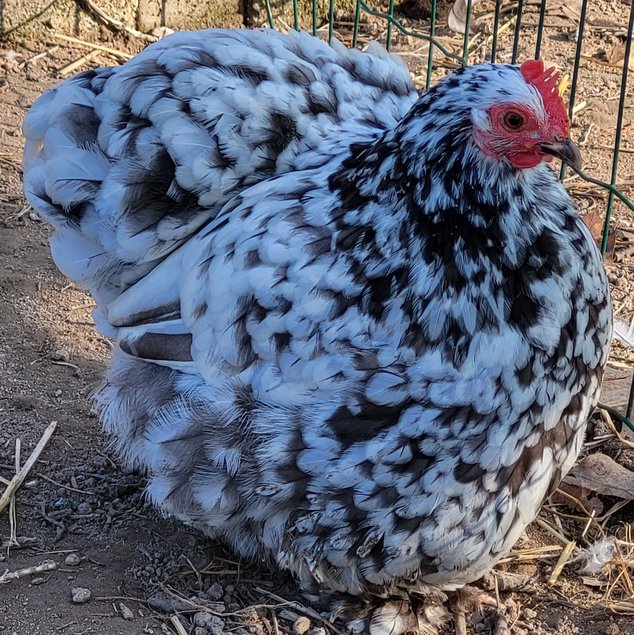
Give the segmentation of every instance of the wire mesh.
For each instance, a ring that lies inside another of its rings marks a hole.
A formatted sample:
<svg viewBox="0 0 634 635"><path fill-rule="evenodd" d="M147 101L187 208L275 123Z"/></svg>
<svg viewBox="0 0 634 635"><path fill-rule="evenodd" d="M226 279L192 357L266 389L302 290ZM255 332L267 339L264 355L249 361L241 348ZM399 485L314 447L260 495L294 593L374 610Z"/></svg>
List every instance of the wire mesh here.
<svg viewBox="0 0 634 635"><path fill-rule="evenodd" d="M488 35L482 36L482 30L475 33L471 29L474 0L458 0L466 5L466 18L464 22L464 34L458 46L447 44L448 38L438 36L439 28L437 0L428 0L428 15L423 27L412 28L398 16L395 0L355 0L352 21L340 20L350 31L347 43L345 28L340 29L336 21L336 0L312 0L312 25L300 25L298 0L293 0L293 25L310 29L314 34L326 32L329 41L336 36L353 47L362 46L368 39L382 39L387 49L393 49L396 35L412 41L427 42L427 50L420 68L419 87L427 90L438 70L487 61L516 63L531 55L537 58L541 57L546 32L549 28L547 0L536 2L494 0L492 23L485 26ZM616 200L634 212L634 204L619 187L619 162L622 149L621 142L628 91L628 74L634 27L634 2L631 2L625 37L625 50L621 74L615 130L611 148L609 180L605 180L580 170L576 173L582 180L607 192L600 247L603 254L607 252L614 205ZM587 64L584 52L589 0L581 0L572 41L574 49L569 98L569 113L571 120L575 117L580 78ZM634 383L633 379L626 404L622 410L604 406L613 416L633 429L632 414L634 407ZM385 28L379 35L363 33L364 21L369 19L382 21ZM271 0L266 0L266 9L269 26L275 27ZM528 8L533 16L537 7L537 22L528 24L525 19ZM528 37L534 38L534 48L528 49L523 45ZM510 34L512 28L511 42L506 41L503 48L502 38ZM566 179L566 169L562 166L561 179Z"/></svg>

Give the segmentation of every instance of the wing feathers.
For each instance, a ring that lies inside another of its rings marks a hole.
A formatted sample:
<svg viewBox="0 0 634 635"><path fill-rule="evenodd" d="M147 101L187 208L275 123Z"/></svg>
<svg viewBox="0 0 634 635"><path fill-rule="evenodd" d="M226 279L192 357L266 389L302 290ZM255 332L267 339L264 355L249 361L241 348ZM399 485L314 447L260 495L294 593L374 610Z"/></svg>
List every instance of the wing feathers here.
<svg viewBox="0 0 634 635"><path fill-rule="evenodd" d="M119 340L119 345L124 352L143 359L157 361L192 361L191 350L192 334L168 335L147 332L138 337L125 337Z"/></svg>

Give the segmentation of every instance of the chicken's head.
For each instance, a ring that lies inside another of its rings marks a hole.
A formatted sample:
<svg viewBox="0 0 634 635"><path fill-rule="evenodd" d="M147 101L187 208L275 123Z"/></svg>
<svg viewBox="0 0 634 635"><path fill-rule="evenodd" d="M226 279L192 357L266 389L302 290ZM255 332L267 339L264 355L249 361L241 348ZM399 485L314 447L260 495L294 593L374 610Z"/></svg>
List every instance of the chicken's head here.
<svg viewBox="0 0 634 635"><path fill-rule="evenodd" d="M496 100L472 111L473 134L475 142L482 152L490 157L508 161L515 169L533 168L543 161L551 161L554 156L579 170L581 166L581 156L579 150L569 137L569 119L559 88L559 73L553 68L545 69L542 60L529 60L520 66L519 73L513 76L511 85L496 93Z"/></svg>

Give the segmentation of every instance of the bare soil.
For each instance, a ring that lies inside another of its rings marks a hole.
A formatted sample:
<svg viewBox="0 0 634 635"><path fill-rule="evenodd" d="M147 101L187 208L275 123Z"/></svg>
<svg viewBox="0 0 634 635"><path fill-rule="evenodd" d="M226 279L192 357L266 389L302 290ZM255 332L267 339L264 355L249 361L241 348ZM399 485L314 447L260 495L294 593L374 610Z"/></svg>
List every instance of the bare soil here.
<svg viewBox="0 0 634 635"><path fill-rule="evenodd" d="M21 635L102 633L128 635L183 632L198 635L304 633L322 635L335 631L303 602L290 578L237 559L182 525L160 517L144 502L142 476L122 472L90 408L89 393L101 379L111 345L93 329L90 297L67 281L54 267L48 251L49 228L28 208L21 192L22 119L28 107L44 89L62 78L59 71L88 51L58 39L53 34L40 42L15 39L0 46L0 381L0 476L10 480L15 472L16 439L20 440L22 465L51 421L58 421L57 430L17 495L15 524L6 509L0 516L0 574L27 569L19 579L0 579L0 633ZM585 504L598 503L598 517L583 535L588 516L569 497L552 500L503 566L497 584L514 632L604 635L634 634L634 591L630 577L634 563L631 531L634 514L631 503L611 513L619 498L574 492ZM621 70L617 60L630 7L613 0L590 2L587 48L576 102L586 102L576 118L574 135L585 148L588 174L609 180ZM608 265L618 315L628 320L634 312L631 247L632 212L617 202ZM546 584L566 542L577 539L577 557L603 537L620 538L614 558L600 571L582 573L583 562L573 558L554 584ZM556 5L544 38L544 56L570 68L576 21ZM618 439L598 414L590 427L589 448L598 448L630 469L634 465L634 447ZM585 215L602 217L606 194L575 176L566 181ZM395 44L420 77L427 55L420 42L400 35ZM631 152L624 152L618 179L624 192L634 193L634 164ZM538 9L528 6L521 60L531 55ZM611 365L628 379L632 366L631 350L617 345ZM482 4L477 11L485 28L472 50L476 58L489 40L490 5ZM622 145L634 149L634 115L631 101L627 106ZM99 43L130 54L139 50L142 44L108 36ZM99 52L78 69L118 63L112 56ZM500 34L501 61L509 61L511 27ZM489 633L493 627L486 616L474 616L473 633ZM77 588L89 589L92 597L83 604L72 601ZM376 22L366 21L367 38L384 35ZM406 19L413 29L425 24L424 13ZM458 51L460 39L443 31L447 45ZM49 561L56 563L50 571L27 570ZM340 34L344 42L349 32L343 15Z"/></svg>

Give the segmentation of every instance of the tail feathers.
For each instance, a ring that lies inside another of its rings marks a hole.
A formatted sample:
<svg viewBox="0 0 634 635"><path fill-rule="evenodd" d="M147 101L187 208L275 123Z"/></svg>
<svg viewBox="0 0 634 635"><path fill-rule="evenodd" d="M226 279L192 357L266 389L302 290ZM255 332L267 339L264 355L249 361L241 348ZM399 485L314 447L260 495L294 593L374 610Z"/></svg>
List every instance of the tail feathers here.
<svg viewBox="0 0 634 635"><path fill-rule="evenodd" d="M174 165L153 128L141 125L137 135L134 118L118 126L104 127L97 111L101 91L116 69L99 69L72 78L40 97L26 117L23 128L26 139L24 158L24 188L27 198L36 210L57 229L51 245L55 262L66 275L88 288L99 304L108 303L144 275L199 227L211 214L210 210L201 211L196 196L179 188L174 178ZM114 133L118 130L127 141L127 149L131 151L130 140L135 139L134 149L121 162L106 153L99 137L107 132ZM121 118L121 109L109 106Z"/></svg>
<svg viewBox="0 0 634 635"><path fill-rule="evenodd" d="M43 94L37 101L26 116L23 125L23 132L29 146L29 141L37 142L42 140L53 124L57 124L66 127L70 130L84 124L90 126L94 123L90 115L86 122L72 116L66 122L66 113L82 107L92 111L94 104L95 98L103 86L103 82L113 73L113 69L107 68L102 68L80 74L64 82ZM80 110L76 112L88 112Z"/></svg>
<svg viewBox="0 0 634 635"><path fill-rule="evenodd" d="M65 273L88 288L97 300L102 330L107 330L108 304L141 279L219 213L223 206L253 184L298 168L318 167L347 150L351 141L365 140L396 124L417 98L405 67L384 51L374 47L370 55L338 46L336 50L305 34L284 35L269 31L210 31L176 34L155 43L122 67L89 71L67 80L38 99L25 119L24 189L29 202L58 232L53 242L54 260Z"/></svg>
<svg viewBox="0 0 634 635"><path fill-rule="evenodd" d="M109 160L100 150L97 143L98 120L93 109L96 95L91 86L92 80L96 77L102 80L111 73L110 69L102 69L77 76L41 96L26 116L22 129L26 140L23 164L25 194L34 207L56 227L61 227L68 223L76 223L81 216L84 205L94 197L110 166Z"/></svg>

